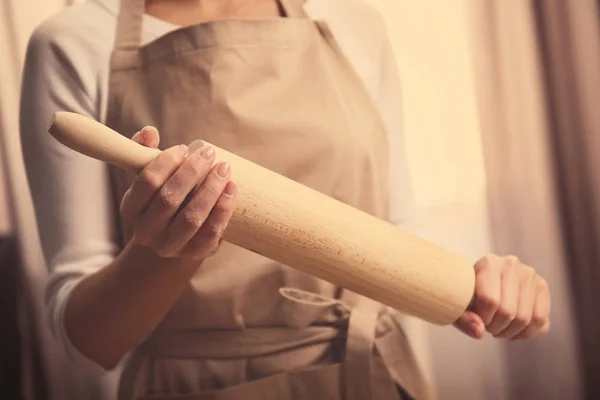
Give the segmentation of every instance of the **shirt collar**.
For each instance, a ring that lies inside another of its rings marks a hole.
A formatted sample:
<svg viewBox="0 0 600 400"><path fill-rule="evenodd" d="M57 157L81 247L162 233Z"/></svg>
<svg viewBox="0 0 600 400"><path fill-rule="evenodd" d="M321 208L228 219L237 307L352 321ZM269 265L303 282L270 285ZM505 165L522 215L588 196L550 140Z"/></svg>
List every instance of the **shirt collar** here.
<svg viewBox="0 0 600 400"><path fill-rule="evenodd" d="M144 22L141 29L151 38L158 37L178 28L178 26L159 19L147 14L144 14ZM112 15L116 18L118 16L120 9L120 0L92 0L108 11Z"/></svg>

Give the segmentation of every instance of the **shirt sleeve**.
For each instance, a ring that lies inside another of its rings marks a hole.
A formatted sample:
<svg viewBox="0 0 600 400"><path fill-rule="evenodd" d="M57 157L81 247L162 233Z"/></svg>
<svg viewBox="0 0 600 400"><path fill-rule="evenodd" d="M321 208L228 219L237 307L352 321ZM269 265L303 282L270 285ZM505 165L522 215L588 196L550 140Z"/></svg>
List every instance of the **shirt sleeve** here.
<svg viewBox="0 0 600 400"><path fill-rule="evenodd" d="M377 93L376 102L388 134L389 164L389 211L388 218L391 223L413 233L417 230L415 202L405 145L405 139L403 129L401 83L394 53L387 32L383 29L381 45L381 57L379 89ZM384 23L382 17L381 27Z"/></svg>
<svg viewBox="0 0 600 400"><path fill-rule="evenodd" d="M107 167L102 163L75 152L65 147L47 133L52 114L56 111L68 111L99 119L97 101L97 66L94 70L93 48L75 33L63 32L50 25L43 25L33 35L29 43L26 56L21 97L20 124L24 161L36 215L42 249L50 276L46 289L47 318L51 331L69 357L79 366L94 374L103 374L102 368L80 354L70 343L65 331L63 319L66 304L71 291L80 280L109 264L120 250L115 239L116 232Z"/></svg>

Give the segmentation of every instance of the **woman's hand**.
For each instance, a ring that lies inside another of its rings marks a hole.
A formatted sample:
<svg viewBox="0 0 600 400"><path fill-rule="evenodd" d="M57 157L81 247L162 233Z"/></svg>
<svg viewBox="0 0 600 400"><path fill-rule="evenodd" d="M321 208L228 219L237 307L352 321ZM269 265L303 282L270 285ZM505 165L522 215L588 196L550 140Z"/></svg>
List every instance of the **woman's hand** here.
<svg viewBox="0 0 600 400"><path fill-rule="evenodd" d="M107 370L114 368L124 355L141 344L158 326L190 283L201 261L215 252L236 205L236 186L229 181L230 173L227 164L219 163L213 166L215 155L211 148L207 146L189 154L186 146L178 146L166 150L149 163L136 178L122 200L120 212L125 221L133 227L134 237L113 261L79 282L73 290L68 300L64 316L65 330L72 344L85 356ZM145 128L132 137L136 142L155 149L160 141L156 128Z"/></svg>
<svg viewBox="0 0 600 400"><path fill-rule="evenodd" d="M123 197L120 209L121 216L125 222L132 225L134 233L133 242L153 249L156 254L163 258L181 258L199 260L209 257L217 251L223 234L236 206L236 185L230 181L230 166L224 162L213 165L215 157L214 149L209 146L203 146L190 154L187 146L181 145L165 150L142 170ZM134 135L133 140L148 147L157 148L159 141L158 131L152 127L146 127Z"/></svg>
<svg viewBox="0 0 600 400"><path fill-rule="evenodd" d="M514 340L528 339L547 332L549 328L550 296L547 282L530 267L521 263L515 256L500 257L489 254L475 264L476 278L476 284L474 300L469 308L453 325L463 332L476 339L481 339L486 331L498 338Z"/></svg>

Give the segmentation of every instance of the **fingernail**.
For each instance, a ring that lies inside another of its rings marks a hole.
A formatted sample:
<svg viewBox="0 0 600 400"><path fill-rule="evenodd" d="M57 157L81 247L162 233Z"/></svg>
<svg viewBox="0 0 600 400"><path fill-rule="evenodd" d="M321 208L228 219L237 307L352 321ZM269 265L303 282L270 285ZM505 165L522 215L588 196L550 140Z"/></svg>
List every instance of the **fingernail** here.
<svg viewBox="0 0 600 400"><path fill-rule="evenodd" d="M217 175L222 178L224 179L228 178L230 170L230 168L229 164L225 163L220 163L217 169Z"/></svg>
<svg viewBox="0 0 600 400"><path fill-rule="evenodd" d="M210 146L204 146L199 152L199 156L205 159L206 160L210 160L214 154L214 149Z"/></svg>
<svg viewBox="0 0 600 400"><path fill-rule="evenodd" d="M145 127L141 129L139 133L139 138L141 141L145 141L146 140L148 135L148 131L147 127Z"/></svg>
<svg viewBox="0 0 600 400"><path fill-rule="evenodd" d="M183 144L179 146L179 150L182 155L187 155L189 151L189 149L185 144L184 146Z"/></svg>
<svg viewBox="0 0 600 400"><path fill-rule="evenodd" d="M229 197L233 196L236 190L235 184L234 183L230 181L231 182L228 182L223 192L223 194Z"/></svg>

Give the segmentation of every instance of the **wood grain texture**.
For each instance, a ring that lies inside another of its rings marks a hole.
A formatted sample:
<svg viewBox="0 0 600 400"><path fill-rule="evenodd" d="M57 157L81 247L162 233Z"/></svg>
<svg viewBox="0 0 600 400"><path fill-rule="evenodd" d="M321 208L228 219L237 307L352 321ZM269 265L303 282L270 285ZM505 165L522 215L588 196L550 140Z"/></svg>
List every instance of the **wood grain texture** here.
<svg viewBox="0 0 600 400"><path fill-rule="evenodd" d="M238 186L238 206L226 231L224 239L234 244L315 276L432 323L443 325L453 323L469 305L474 291L475 275L472 263L462 257L404 231L388 223L217 147L213 146L216 152L216 162L225 161L232 166L232 178ZM57 140L76 151L123 168L138 172L158 154L159 150L149 149L137 144L98 122L77 114L61 112L54 115L49 131ZM192 151L199 143L194 142L189 145Z"/></svg>

